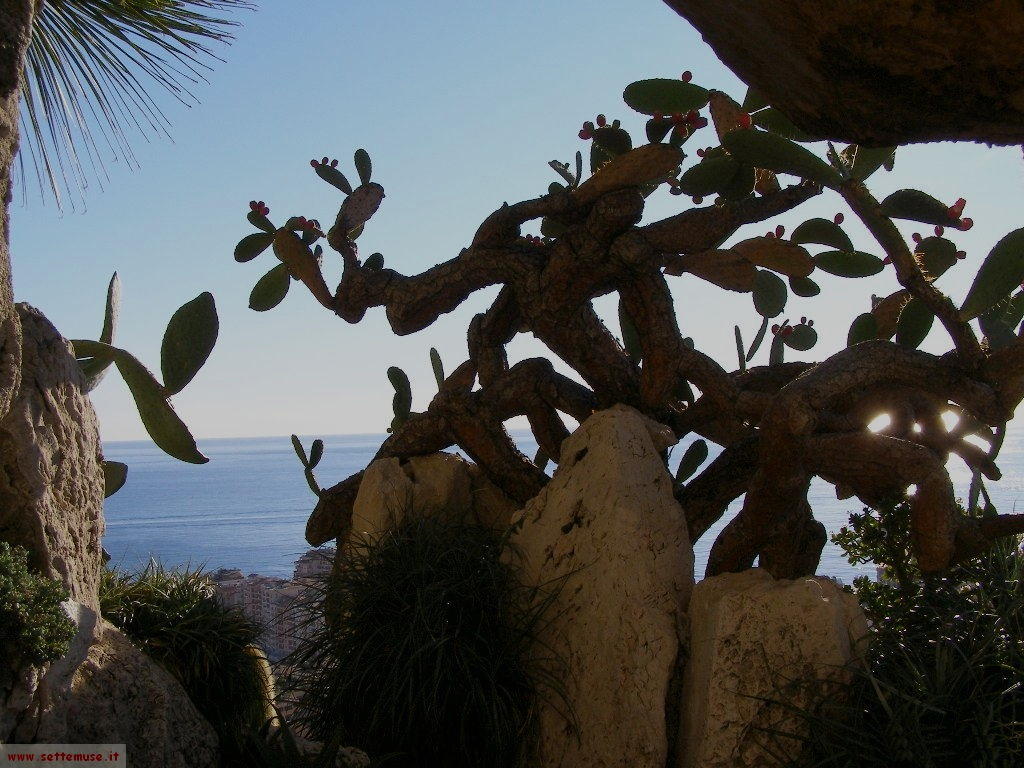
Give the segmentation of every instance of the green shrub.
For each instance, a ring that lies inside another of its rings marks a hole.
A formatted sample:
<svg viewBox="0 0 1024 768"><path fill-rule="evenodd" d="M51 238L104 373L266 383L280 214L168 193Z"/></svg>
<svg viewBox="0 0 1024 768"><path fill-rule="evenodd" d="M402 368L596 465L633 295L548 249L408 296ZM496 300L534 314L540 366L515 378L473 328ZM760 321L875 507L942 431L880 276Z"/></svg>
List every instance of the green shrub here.
<svg viewBox="0 0 1024 768"><path fill-rule="evenodd" d="M510 768L519 765L532 746L539 697L563 706L566 700L552 673L560 661L553 655L538 659L537 637L557 590L524 587L513 567L501 561L503 537L481 528L408 515L402 525L374 540L353 541L340 555L342 562L308 606L311 637L286 661L298 670L295 693L299 704L299 721L316 740L356 746L390 766Z"/></svg>
<svg viewBox="0 0 1024 768"><path fill-rule="evenodd" d="M32 573L28 569L28 551L20 546L12 546L5 542L0 542L0 639L3 651L0 655L4 668L1 672L8 674L25 665L41 666L65 655L77 629L60 604L69 598L67 589L58 581Z"/></svg>
<svg viewBox="0 0 1024 768"><path fill-rule="evenodd" d="M258 732L268 718L268 684L263 658L253 651L260 630L236 608L225 607L215 598L213 586L208 577L198 569L167 569L156 563L136 573L104 572L100 590L101 611L105 618L118 627L147 654L179 680L195 706L217 731L225 765L241 765L240 753L251 734Z"/></svg>
<svg viewBox="0 0 1024 768"><path fill-rule="evenodd" d="M865 510L835 537L853 562L876 562L894 580L875 582L860 577L853 586L872 624L869 649L862 665L855 668L845 697L832 697L813 710L799 712L809 726L799 761L779 761L786 765L844 768L1008 768L1021 765L1024 744L1024 560L1017 540L1005 539L983 555L935 577L923 578L910 555L903 522L909 512L904 502L879 511Z"/></svg>

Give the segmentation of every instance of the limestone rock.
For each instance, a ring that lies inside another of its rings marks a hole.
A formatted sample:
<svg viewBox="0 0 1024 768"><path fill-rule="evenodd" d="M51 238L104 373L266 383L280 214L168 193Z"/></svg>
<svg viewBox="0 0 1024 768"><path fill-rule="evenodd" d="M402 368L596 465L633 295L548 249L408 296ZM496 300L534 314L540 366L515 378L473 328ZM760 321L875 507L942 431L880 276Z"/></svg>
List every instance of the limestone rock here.
<svg viewBox="0 0 1024 768"><path fill-rule="evenodd" d="M29 743L126 743L129 764L138 768L213 768L218 764L217 739L212 727L197 711L178 681L133 645L126 636L86 606L72 603L69 610L79 629L67 656L51 665L43 676L35 681L34 690L20 691L19 696L31 702L18 713L12 733L5 729L0 735L6 741ZM8 700L18 702L18 696L11 696ZM9 717L4 724L11 725Z"/></svg>
<svg viewBox="0 0 1024 768"><path fill-rule="evenodd" d="M41 313L26 304L17 305L23 336L21 385L8 413L0 422L0 539L28 548L32 568L67 585L71 599L97 610L103 524L102 511L104 495L101 449L96 416L84 390L84 381L69 344Z"/></svg>
<svg viewBox="0 0 1024 768"><path fill-rule="evenodd" d="M829 690L829 685L846 677L841 668L853 658L867 632L867 622L855 596L842 590L834 581L819 577L776 581L762 568L711 577L697 584L690 603L690 647L683 683L677 766L681 768L764 768L777 764L766 758L760 746L767 740L763 727L791 733L801 728L801 722L781 708L752 697L764 697L804 706ZM797 680L822 680L822 686L786 685ZM776 693L780 685L784 686L784 697Z"/></svg>
<svg viewBox="0 0 1024 768"><path fill-rule="evenodd" d="M700 32L722 61L805 131L823 137L880 146L923 141L969 140L1003 144L1024 144L1024 47L1015 42L1024 37L1024 4L1011 0L974 3L943 0L848 0L842 3L817 0L665 0Z"/></svg>
<svg viewBox="0 0 1024 768"><path fill-rule="evenodd" d="M372 535L391 529L401 521L408 510L426 517L434 517L451 522L471 523L500 529L508 526L518 506L487 479L480 468L456 455L444 452L410 458L403 462L396 458L378 459L366 469L353 506L352 529L356 534Z"/></svg>
<svg viewBox="0 0 1024 768"><path fill-rule="evenodd" d="M693 555L684 515L672 495L672 481L659 452L674 440L671 431L629 407L620 405L593 415L562 443L561 462L548 486L524 508L518 521L522 526L512 538L509 557L521 561L527 583L538 584L564 579L544 640L567 661L562 680L578 722L578 739L554 706L543 706L540 716L539 764L549 768L665 768L679 715L665 709L677 701L684 613L693 583Z"/></svg>

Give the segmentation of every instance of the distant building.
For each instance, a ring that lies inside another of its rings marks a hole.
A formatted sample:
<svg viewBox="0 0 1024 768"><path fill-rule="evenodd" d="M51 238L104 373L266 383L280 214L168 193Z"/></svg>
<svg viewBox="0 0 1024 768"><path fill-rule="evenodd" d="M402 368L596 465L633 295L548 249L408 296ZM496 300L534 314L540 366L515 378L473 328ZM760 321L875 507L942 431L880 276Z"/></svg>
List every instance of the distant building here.
<svg viewBox="0 0 1024 768"><path fill-rule="evenodd" d="M219 598L224 605L239 607L248 618L262 628L259 643L273 662L291 653L313 628L307 625L308 618L297 609L305 591L315 582L330 573L335 552L334 548L320 548L307 551L296 561L292 580L260 575L255 573L244 576L240 570L222 568L210 574Z"/></svg>

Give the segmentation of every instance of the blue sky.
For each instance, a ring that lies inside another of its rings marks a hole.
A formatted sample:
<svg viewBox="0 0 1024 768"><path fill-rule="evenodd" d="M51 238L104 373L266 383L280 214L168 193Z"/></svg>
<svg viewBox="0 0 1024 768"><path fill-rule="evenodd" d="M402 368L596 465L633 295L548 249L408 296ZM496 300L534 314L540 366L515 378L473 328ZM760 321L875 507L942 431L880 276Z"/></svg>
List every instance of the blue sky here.
<svg viewBox="0 0 1024 768"><path fill-rule="evenodd" d="M295 286L281 306L261 315L246 308L254 281L276 262L270 252L243 266L231 259L234 243L253 229L244 219L249 199L265 199L277 224L291 214L330 220L341 197L311 172L310 157L336 156L350 177L352 150L366 147L388 198L359 242L362 253L382 252L388 266L410 274L457 255L484 217L503 202L538 196L555 178L546 161L568 160L585 145L575 136L582 122L602 111L643 137L643 121L621 102L622 87L635 79L692 71L696 83L742 96L744 88L686 23L658 0L625 3L607 0L503 3L436 0L426 13L424 3L313 0L299 4L266 2L257 12L241 14L237 41L197 93L203 103L189 110L165 98L175 141L135 142L140 171L112 162L104 191L90 189L85 213L63 212L31 192L12 207L15 296L42 309L67 337L98 337L107 279L117 269L124 285L119 343L157 371L162 330L175 308L206 289L215 295L222 323L219 343L206 367L174 403L197 437L382 432L390 420L392 391L384 374L388 365L401 365L412 379L415 409L423 408L435 390L427 353L435 345L449 370L465 358L465 326L495 292L486 291L424 331L402 339L392 335L380 309L353 327L330 314ZM901 148L894 173L877 175L871 185L879 196L901 187L923 188L948 203L965 196L975 228L954 238L969 257L939 283L956 301L964 296L978 262L1004 233L1020 226L1021 150L962 144ZM739 323L749 340L759 323L748 296L730 294L691 278L674 278L681 325L700 347L734 369L733 325ZM791 297L787 317L813 317L823 340L807 357L822 358L843 344L851 318L869 308L869 294L887 295L898 286L889 270L874 278L852 281L818 274L824 293L813 300ZM105 440L143 438L145 434L123 382L112 374L93 395ZM836 195L828 193L776 221L791 230L801 220L842 210ZM647 220L671 214L689 201L659 192L649 202ZM533 339L520 337L509 348L514 360L543 352ZM710 127L688 143L687 151L717 143ZM847 228L859 248L878 251L853 222ZM936 327L924 348L942 352L949 344ZM597 304L614 328L613 303ZM340 273L328 252L329 284Z"/></svg>

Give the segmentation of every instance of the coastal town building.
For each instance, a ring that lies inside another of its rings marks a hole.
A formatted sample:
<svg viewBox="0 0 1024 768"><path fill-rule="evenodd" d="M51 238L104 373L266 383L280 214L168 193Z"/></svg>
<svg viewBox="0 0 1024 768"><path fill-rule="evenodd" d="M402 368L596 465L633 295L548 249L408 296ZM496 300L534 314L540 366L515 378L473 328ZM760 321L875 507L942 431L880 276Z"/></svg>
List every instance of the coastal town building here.
<svg viewBox="0 0 1024 768"><path fill-rule="evenodd" d="M335 552L332 547L310 549L296 560L291 580L252 573L246 576L238 569L222 568L209 574L219 598L224 605L237 607L251 620L262 628L259 643L271 661L277 661L290 654L315 627L308 625L308 616L299 609L304 595L329 573Z"/></svg>

